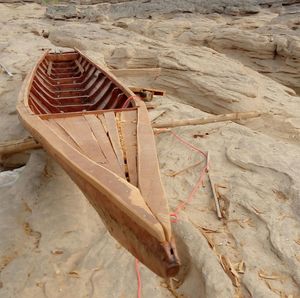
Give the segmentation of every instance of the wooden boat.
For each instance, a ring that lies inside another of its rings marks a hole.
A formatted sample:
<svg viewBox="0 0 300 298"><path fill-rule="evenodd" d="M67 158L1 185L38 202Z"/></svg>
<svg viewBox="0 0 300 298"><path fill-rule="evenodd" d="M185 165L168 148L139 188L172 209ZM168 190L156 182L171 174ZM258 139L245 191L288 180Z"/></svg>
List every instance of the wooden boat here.
<svg viewBox="0 0 300 298"><path fill-rule="evenodd" d="M145 104L111 74L77 50L71 52L59 53L46 52L25 79L17 108L20 118L25 127L53 158L59 163L78 186L101 217L112 236L116 239L130 252L150 269L162 277L174 276L179 271L179 262L171 229L169 211L160 176L154 137Z"/></svg>

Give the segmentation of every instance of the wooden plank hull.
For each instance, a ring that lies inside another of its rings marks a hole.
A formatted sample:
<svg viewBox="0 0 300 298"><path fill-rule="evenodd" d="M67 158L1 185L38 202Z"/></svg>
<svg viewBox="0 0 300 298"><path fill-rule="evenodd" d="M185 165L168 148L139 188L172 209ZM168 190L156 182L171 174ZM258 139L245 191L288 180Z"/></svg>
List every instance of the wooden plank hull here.
<svg viewBox="0 0 300 298"><path fill-rule="evenodd" d="M179 262L170 224L168 206L160 179L154 139L144 103L133 97L133 93L127 88L119 83L115 77L94 63L78 51L61 54L45 53L23 83L17 108L21 121L33 136L64 169L85 195L102 219L112 236L117 240L130 252L154 272L163 277L175 276L179 269ZM153 198L149 190L153 190Z"/></svg>

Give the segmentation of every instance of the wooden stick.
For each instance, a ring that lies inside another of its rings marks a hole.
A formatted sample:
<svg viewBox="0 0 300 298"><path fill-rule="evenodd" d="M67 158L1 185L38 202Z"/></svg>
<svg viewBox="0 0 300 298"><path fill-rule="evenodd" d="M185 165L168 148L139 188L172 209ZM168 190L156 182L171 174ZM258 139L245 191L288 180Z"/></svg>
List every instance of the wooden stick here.
<svg viewBox="0 0 300 298"><path fill-rule="evenodd" d="M152 124L153 129L154 128L165 128L182 126L195 125L199 125L218 122L227 121L241 120L246 119L258 117L262 115L262 113L256 112L237 112L235 113L224 114L213 116L209 116L201 118L191 119L176 120L168 122L164 122Z"/></svg>
<svg viewBox="0 0 300 298"><path fill-rule="evenodd" d="M220 208L218 197L216 193L215 186L215 184L210 174L210 166L209 151L207 154L207 159L208 169L207 173L210 183L214 199L217 215L218 218L221 219L222 219L222 214Z"/></svg>
<svg viewBox="0 0 300 298"><path fill-rule="evenodd" d="M9 155L20 152L34 149L41 148L41 145L35 141L32 137L29 137L29 138L18 140L9 141L4 143L1 143L0 146L0 154L1 156L5 155Z"/></svg>
<svg viewBox="0 0 300 298"><path fill-rule="evenodd" d="M240 285L240 277L236 271L233 265L230 260L227 256L221 255L220 258L220 262L225 272L231 280L232 282L235 287L239 287Z"/></svg>
<svg viewBox="0 0 300 298"><path fill-rule="evenodd" d="M217 216L220 219L222 219L222 214L220 208L219 202L215 189L215 184L212 180L212 178L208 170L208 176L210 183L213 194L214 199L216 208Z"/></svg>
<svg viewBox="0 0 300 298"><path fill-rule="evenodd" d="M8 70L4 65L0 63L0 68L2 68L5 73L6 73L11 77L13 77L13 74L9 71Z"/></svg>
<svg viewBox="0 0 300 298"><path fill-rule="evenodd" d="M140 68L136 69L110 69L110 73L111 72L116 76L152 76L157 77L159 76L161 72L161 68Z"/></svg>

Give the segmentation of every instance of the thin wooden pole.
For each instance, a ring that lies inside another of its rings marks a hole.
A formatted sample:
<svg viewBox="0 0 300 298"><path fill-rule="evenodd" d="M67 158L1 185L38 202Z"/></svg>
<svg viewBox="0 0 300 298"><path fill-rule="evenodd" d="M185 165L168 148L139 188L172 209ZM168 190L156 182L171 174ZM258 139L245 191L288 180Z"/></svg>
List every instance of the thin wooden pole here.
<svg viewBox="0 0 300 298"><path fill-rule="evenodd" d="M13 77L13 75L4 65L0 63L0 68L4 70L3 71L9 75L11 77Z"/></svg>
<svg viewBox="0 0 300 298"><path fill-rule="evenodd" d="M218 197L216 193L215 186L215 184L210 174L211 167L211 163L210 159L209 152L207 152L207 165L208 163L207 173L211 187L214 200L216 209L217 217L220 219L222 219L222 215L219 202Z"/></svg>
<svg viewBox="0 0 300 298"><path fill-rule="evenodd" d="M237 112L235 113L224 114L213 116L209 116L201 118L191 119L175 120L167 122L163 122L153 123L152 126L154 128L166 128L182 126L197 125L219 122L228 121L233 121L259 117L263 114L259 112Z"/></svg>

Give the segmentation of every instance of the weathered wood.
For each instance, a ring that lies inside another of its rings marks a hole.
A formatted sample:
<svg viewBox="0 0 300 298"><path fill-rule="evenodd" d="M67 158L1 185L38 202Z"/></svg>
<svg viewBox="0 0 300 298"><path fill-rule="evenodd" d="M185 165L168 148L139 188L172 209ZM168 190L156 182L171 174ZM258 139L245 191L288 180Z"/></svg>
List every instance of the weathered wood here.
<svg viewBox="0 0 300 298"><path fill-rule="evenodd" d="M263 114L259 112L237 112L235 113L224 114L213 116L209 116L201 118L194 119L172 120L174 121L163 122L153 123L152 126L154 128L166 128L183 126L196 125L200 125L204 124L220 122L227 121L233 121L244 120L246 119L259 117Z"/></svg>
<svg viewBox="0 0 300 298"><path fill-rule="evenodd" d="M220 258L220 262L225 272L231 280L233 285L236 287L239 287L240 285L240 278L233 265L230 260L227 256L221 255Z"/></svg>
<svg viewBox="0 0 300 298"><path fill-rule="evenodd" d="M18 140L14 140L1 143L0 144L0 156L7 155L9 155L25 151L30 150L41 148L41 145L32 138L33 137L29 137L27 138Z"/></svg>

